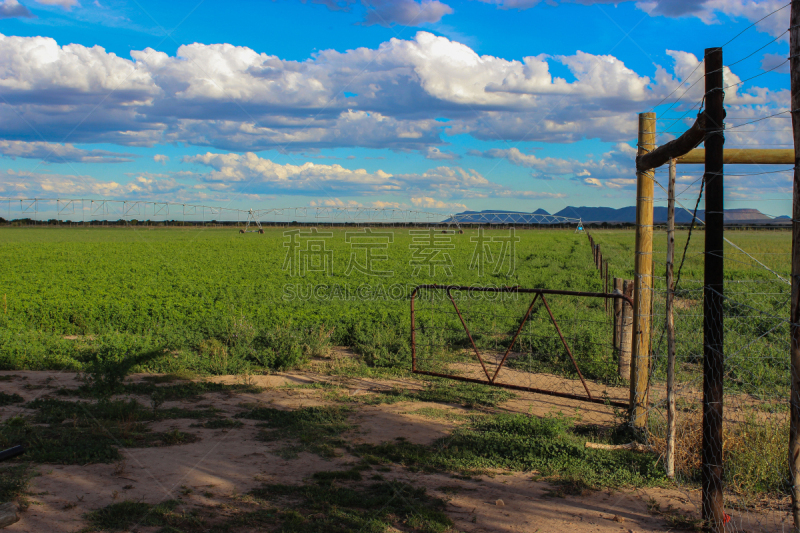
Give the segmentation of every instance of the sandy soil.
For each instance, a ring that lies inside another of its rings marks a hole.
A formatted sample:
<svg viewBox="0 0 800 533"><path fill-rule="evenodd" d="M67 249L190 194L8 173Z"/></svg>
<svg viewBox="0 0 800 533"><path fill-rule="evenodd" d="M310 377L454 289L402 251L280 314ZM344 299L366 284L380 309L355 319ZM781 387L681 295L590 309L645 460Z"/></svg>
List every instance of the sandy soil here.
<svg viewBox="0 0 800 533"><path fill-rule="evenodd" d="M95 464L83 466L39 465L31 486L31 505L21 515L23 519L5 530L11 532L75 532L87 525L82 514L118 501L133 500L155 503L171 498L183 501L181 508L218 509L222 514L231 501L262 483L300 483L317 471L343 469L358 459L345 454L330 461L308 453L287 461L275 453L281 444L255 441L255 421L243 420L245 427L231 430L189 428L190 420L170 420L154 424L152 429L160 431L176 428L198 434L200 441L178 446L121 450L125 460L116 464ZM669 506L687 515L696 517L698 494L679 490L655 489L592 493L580 496L553 497L553 487L524 473L486 475L467 481L446 475L413 473L395 466L383 476L425 486L432 493L447 500L447 512L460 532L649 532L669 529L664 517L648 511L648 502L656 502L663 510ZM357 406L351 421L359 428L347 437L350 441L376 443L403 437L415 443L429 443L451 431L456 423L414 414L423 406L449 410L456 414L467 411L458 406L402 401L391 405ZM294 372L268 376L253 376L254 383L268 388L259 394L206 394L201 401L168 402L164 407L211 405L232 415L243 410L242 403L257 403L285 409L324 404L318 390L286 388L282 386L331 379L318 374ZM585 421L601 424L613 422L613 413L605 406L522 392L499 408L506 411L540 414L556 411L573 414L578 410ZM16 392L28 400L49 395L61 387L77 387L76 374L65 372L0 372L19 376L13 380L0 382L0 388L8 393ZM751 512L733 513L732 531L789 531L788 518ZM414 380L343 379L350 395L395 387L420 387ZM0 420L28 411L17 406L0 407ZM221 382L237 382L234 376L215 378Z"/></svg>

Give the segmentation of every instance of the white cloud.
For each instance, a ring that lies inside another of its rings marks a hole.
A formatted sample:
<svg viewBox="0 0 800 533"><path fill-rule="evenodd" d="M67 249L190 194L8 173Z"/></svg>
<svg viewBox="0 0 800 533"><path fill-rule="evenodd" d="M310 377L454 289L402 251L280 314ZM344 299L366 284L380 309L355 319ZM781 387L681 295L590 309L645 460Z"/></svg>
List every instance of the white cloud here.
<svg viewBox="0 0 800 533"><path fill-rule="evenodd" d="M80 4L78 0L34 0L38 3L44 5L58 6L68 11L73 7L80 7Z"/></svg>
<svg viewBox="0 0 800 533"><path fill-rule="evenodd" d="M603 186L603 185L598 179L594 178L584 178L583 181L586 185L593 187L599 188Z"/></svg>
<svg viewBox="0 0 800 533"><path fill-rule="evenodd" d="M459 159L460 156L450 151L442 151L435 147L429 145L425 152L425 158L432 160L452 160Z"/></svg>
<svg viewBox="0 0 800 533"><path fill-rule="evenodd" d="M445 4L436 0L360 0L365 10L363 24L368 25L376 24L386 26L400 25L411 26L437 22L445 15L454 13L452 8ZM312 3L324 5L333 11L351 11L351 6L357 0L312 0Z"/></svg>
<svg viewBox="0 0 800 533"><path fill-rule="evenodd" d="M352 200L345 202L337 198L328 198L330 199L325 199L313 201L308 202L311 207L363 207L362 203Z"/></svg>
<svg viewBox="0 0 800 533"><path fill-rule="evenodd" d="M52 39L41 37L0 37L0 138L23 140L31 136L31 124L47 141L106 142L129 145L152 145L159 142L183 143L241 152L266 150L291 151L352 146L420 151L432 159L455 158L455 154L440 149L442 135L468 134L478 139L572 142L588 137L616 143L636 136L636 114L669 94L697 63L697 57L683 52L670 52L675 65L658 69L654 77L639 75L614 56L580 52L567 56L529 55L518 61L478 54L466 45L422 31L411 40L391 39L375 49L361 48L344 52L324 50L305 61L291 61L229 44L195 44L180 46L175 57L149 49L131 52L132 60L121 58L98 47L60 46ZM740 105L774 105L783 93L760 89L743 90L739 87L727 90L726 103ZM566 66L576 79L571 83L550 73L551 62ZM726 84L741 81L733 72L725 71ZM433 117L449 118L446 126Z"/></svg>
<svg viewBox="0 0 800 533"><path fill-rule="evenodd" d="M614 149L604 154L599 160L591 159L584 161L569 159L546 157L541 158L531 154L523 154L517 148L503 149L491 149L483 153L484 158L503 158L515 165L533 169L532 176L537 179L579 179L588 184L600 180L607 180L623 178L635 173L635 159L636 149L625 143L618 143Z"/></svg>
<svg viewBox="0 0 800 533"><path fill-rule="evenodd" d="M670 17L693 16L700 18L703 22L710 24L719 23L718 15L723 14L732 18L744 18L751 22L755 22L780 9L781 10L759 23L758 28L776 37L784 32L789 26L790 7L782 8L788 3L784 0L648 0L637 2L637 7L651 15L662 15ZM783 39L788 40L788 33Z"/></svg>
<svg viewBox="0 0 800 533"><path fill-rule="evenodd" d="M640 0L635 3L638 8L652 16L681 17L693 16L698 18L707 24L719 23L719 15L722 14L732 18L743 18L751 22L756 22L777 10L782 10L759 23L759 29L777 37L789 27L789 8L781 9L787 4L786 0ZM539 5L544 0L479 0L482 2L496 5L502 9L512 9L525 10ZM547 0L546 4L553 5L560 3L575 3L587 5L602 4L611 4L616 5L634 0Z"/></svg>
<svg viewBox="0 0 800 533"><path fill-rule="evenodd" d="M319 196L325 194L332 198L344 196L388 195L406 198L421 198L436 197L442 199L488 198L554 198L562 195L532 191L517 191L489 181L476 170L457 167L439 166L420 173L394 174L379 170L372 172L362 169L349 169L337 164L316 164L308 162L301 165L276 163L252 153L238 154L229 153L225 154L208 153L184 158L183 162L203 165L213 169L206 174L195 174L196 178L206 184L215 186L218 191L246 191L258 194L294 194ZM383 202L383 207L392 206L397 202ZM326 205L323 200L314 200L320 205Z"/></svg>
<svg viewBox="0 0 800 533"><path fill-rule="evenodd" d="M330 165L307 162L301 165L279 164L249 152L241 155L232 153L222 154L209 153L183 158L184 162L201 164L214 169L204 177L204 181L223 183L227 188L233 185L259 187L272 191L287 192L291 191L317 195L322 191L338 193L347 192L352 195L387 193L397 194L418 191L442 190L449 195L464 194L472 190L499 188L474 170L466 170L456 167L438 167L419 174L391 174L380 170L369 172L363 169L352 170L337 164Z"/></svg>
<svg viewBox="0 0 800 533"><path fill-rule="evenodd" d="M22 5L16 0L3 0L0 4L0 19L9 18L33 18L34 16L26 7Z"/></svg>
<svg viewBox="0 0 800 533"><path fill-rule="evenodd" d="M380 209L407 209L409 206L406 204L398 202L376 201L368 202L367 206L370 207Z"/></svg>
<svg viewBox="0 0 800 533"><path fill-rule="evenodd" d="M371 0L366 2L367 10L364 20L364 24L371 25L376 24L386 26L398 25L413 26L428 23L436 23L445 15L453 13L453 8L437 0L422 0L418 2L414 0Z"/></svg>
<svg viewBox="0 0 800 533"><path fill-rule="evenodd" d="M8 170L0 173L0 194L7 196L47 196L86 197L127 198L152 198L167 194L173 195L186 188L173 178L156 179L145 176L138 176L126 183L98 180L90 176L74 175Z"/></svg>
<svg viewBox="0 0 800 533"><path fill-rule="evenodd" d="M120 153L97 149L91 150L80 149L69 143L64 144L41 142L29 142L0 140L0 154L13 158L20 157L24 158L39 159L51 163L75 162L88 163L120 163L133 161L136 155L128 153Z"/></svg>
<svg viewBox="0 0 800 533"><path fill-rule="evenodd" d="M412 197L411 201L414 206L419 208L434 209L459 209L463 210L468 209L466 205L458 203L449 203L429 197Z"/></svg>
<svg viewBox="0 0 800 533"><path fill-rule="evenodd" d="M161 154L157 154L153 156L153 160L156 162L163 164L161 165L167 164L165 163L169 161L169 157L165 155Z"/></svg>

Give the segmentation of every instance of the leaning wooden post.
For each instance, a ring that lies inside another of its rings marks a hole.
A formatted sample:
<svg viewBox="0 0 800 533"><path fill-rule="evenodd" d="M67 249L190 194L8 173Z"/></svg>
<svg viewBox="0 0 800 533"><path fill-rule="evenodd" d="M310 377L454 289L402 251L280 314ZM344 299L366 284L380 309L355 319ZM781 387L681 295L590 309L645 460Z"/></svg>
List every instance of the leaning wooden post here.
<svg viewBox="0 0 800 533"><path fill-rule="evenodd" d="M791 499L794 531L800 531L800 325L800 261L800 174L797 169L800 164L800 118L796 115L800 109L800 39L800 0L793 0L791 4L790 27L790 54L791 102L794 150L793 206L792 217L792 276L790 320L791 330L790 356L791 362L790 431L789 454L789 464L792 481Z"/></svg>
<svg viewBox="0 0 800 533"><path fill-rule="evenodd" d="M674 293L673 268L674 255L675 209L675 194L676 164L675 159L671 159L669 165L668 200L667 256L666 261L666 285L667 289L666 302L666 326L668 355L667 360L667 434L666 469L668 478L674 478L675 442L676 420L674 381L675 383L675 335L673 311Z"/></svg>
<svg viewBox="0 0 800 533"><path fill-rule="evenodd" d="M632 369L631 360L632 348L634 337L634 330L633 309L628 302L623 300L622 304L619 341L620 345L618 363L618 370L620 378L627 380L632 380ZM622 289L623 294L629 298L633 299L634 285L634 280L623 280Z"/></svg>
<svg viewBox="0 0 800 533"><path fill-rule="evenodd" d="M630 386L631 422L635 428L643 429L646 425L649 379L650 355L651 304L652 298L652 243L654 176L651 168L637 173L636 231L634 277L634 336L632 350L631 382ZM640 113L639 118L638 156L655 149L655 135L656 113Z"/></svg>
<svg viewBox="0 0 800 533"><path fill-rule="evenodd" d="M705 50L705 96L706 110L705 167L703 179L706 185L705 211L704 326L703 422L702 464L701 469L703 519L710 530L719 533L724 533L723 482L723 388L724 364L723 291L724 270L723 251L724 196L723 165L724 128L723 52L722 48L710 48Z"/></svg>
<svg viewBox="0 0 800 533"><path fill-rule="evenodd" d="M613 301L613 332L612 341L615 353L618 357L618 352L620 345L621 322L622 304L622 300L616 297ZM614 293L623 293L623 279L614 277L612 281L612 289Z"/></svg>
<svg viewBox="0 0 800 533"><path fill-rule="evenodd" d="M601 272L603 277L603 291L606 293L611 292L609 291L608 274L608 261L606 260L604 264L604 268ZM604 300L604 308L607 315L608 313L608 300L606 297Z"/></svg>

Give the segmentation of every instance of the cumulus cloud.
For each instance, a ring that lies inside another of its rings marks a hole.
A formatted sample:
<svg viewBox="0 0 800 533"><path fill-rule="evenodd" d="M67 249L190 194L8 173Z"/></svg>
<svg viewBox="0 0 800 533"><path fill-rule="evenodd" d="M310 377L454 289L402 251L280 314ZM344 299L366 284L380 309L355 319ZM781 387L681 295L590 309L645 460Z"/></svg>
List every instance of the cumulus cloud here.
<svg viewBox="0 0 800 533"><path fill-rule="evenodd" d="M723 14L732 18L744 18L751 22L756 22L787 4L786 0L640 0L635 3L638 8L652 16L680 17L695 16L707 24L720 23L718 15ZM513 9L524 10L532 8L542 3L553 5L570 3L587 5L602 4L611 4L616 5L634 0L546 0L478 0L484 3L497 5L501 9ZM788 7L759 23L759 28L775 37L783 33L789 25L789 9Z"/></svg>
<svg viewBox="0 0 800 533"><path fill-rule="evenodd" d="M351 195L363 195L381 193L404 193L408 191L442 190L449 195L464 194L471 190L490 189L500 187L487 180L476 171L450 167L438 167L419 174L392 174L379 170L370 173L364 169L349 169L337 164L331 165L308 163L300 165L276 163L250 152L243 154L228 153L224 154L208 153L184 158L183 162L200 164L214 169L204 176L204 181L220 183L232 188L235 184L245 184L275 192L292 192L318 195L320 191L346 192Z"/></svg>
<svg viewBox="0 0 800 533"><path fill-rule="evenodd" d="M425 152L426 159L437 160L450 160L459 159L460 156L450 151L443 151L433 146L428 146Z"/></svg>
<svg viewBox="0 0 800 533"><path fill-rule="evenodd" d="M363 23L367 25L380 25L387 26L400 25L411 26L437 22L445 15L453 13L452 7L437 0L361 0L361 4L364 6L365 12ZM357 0L312 0L312 3L324 5L333 11L351 11L351 6Z"/></svg>
<svg viewBox="0 0 800 533"><path fill-rule="evenodd" d="M0 4L0 19L9 18L33 18L34 16L26 7L22 5L16 0L3 0Z"/></svg>
<svg viewBox="0 0 800 533"><path fill-rule="evenodd" d="M167 164L165 163L169 161L169 157L165 155L161 154L157 154L153 156L153 160L156 162L163 164L161 165Z"/></svg>
<svg viewBox="0 0 800 533"><path fill-rule="evenodd" d="M314 200L310 201L309 204L312 207L363 207L362 203L352 200L345 202L337 198L328 198L330 199Z"/></svg>
<svg viewBox="0 0 800 533"><path fill-rule="evenodd" d="M436 209L459 209L463 210L468 209L466 205L458 203L449 203L429 197L412 197L411 201L414 206L419 208Z"/></svg>
<svg viewBox="0 0 800 533"><path fill-rule="evenodd" d="M43 142L28 142L0 140L0 154L13 158L19 157L37 159L52 163L70 162L91 163L120 163L133 161L136 155L129 153L120 153L96 149L90 150L80 149L69 143L63 144Z"/></svg>
<svg viewBox="0 0 800 533"><path fill-rule="evenodd" d="M436 23L445 15L453 13L453 8L437 0L422 0L418 2L414 0L372 0L365 3L368 8L363 22L368 25L376 24L386 26L399 25L412 26L427 23Z"/></svg>
<svg viewBox="0 0 800 533"><path fill-rule="evenodd" d="M635 161L636 149L625 143L619 143L611 150L605 153L598 159L580 160L549 157L538 157L532 154L525 154L516 148L504 149L491 149L482 153L484 157L495 159L499 158L508 160L512 164L532 169L532 178L548 180L557 179L569 179L579 181L589 186L598 187L605 185L612 188L617 188L629 185L630 176L635 172Z"/></svg>
<svg viewBox="0 0 800 533"><path fill-rule="evenodd" d="M648 0L637 2L637 7L651 15L662 15L670 17L691 16L697 17L707 24L719 23L718 15L723 14L732 18L744 18L751 22L755 22L780 9L777 13L767 18L758 24L759 29L768 33L774 37L781 35L789 26L790 8L781 9L788 3L783 0ZM789 40L787 35L783 40Z"/></svg>
<svg viewBox="0 0 800 533"><path fill-rule="evenodd" d="M330 198L381 195L423 198L427 197L445 199L490 198L552 198L551 194L532 191L516 191L488 180L476 170L457 167L441 166L419 173L394 174L379 170L372 172L362 169L349 169L337 164L316 164L308 162L301 165L276 163L252 153L238 154L223 154L207 153L183 158L184 162L197 164L211 168L211 172L195 174L198 180L220 191L235 191L246 190L260 194L292 194L317 196L327 194ZM314 200L320 205L327 205L321 200ZM388 202L383 205L388 206L398 202Z"/></svg>
<svg viewBox="0 0 800 533"><path fill-rule="evenodd" d="M50 196L124 198L155 198L165 194L171 195L188 188L173 178L155 178L144 176L138 176L126 183L98 180L90 176L8 170L0 173L0 194L11 197L20 196Z"/></svg>
<svg viewBox="0 0 800 533"><path fill-rule="evenodd" d="M355 146L421 152L433 160L456 157L440 148L443 135L469 134L478 139L574 142L588 137L616 143L636 135L636 114L671 93L697 64L697 57L683 52L669 52L674 64L658 68L653 78L635 72L614 56L588 54L527 56L518 61L478 54L466 45L421 31L412 40L391 39L378 47L344 51L324 50L305 61L291 61L229 44L195 44L181 46L174 57L150 48L131 52L131 61L97 47L59 44L45 37L0 37L0 139L34 140L31 125L48 141L101 142L145 146L161 142L182 143L241 152L266 150L291 151ZM783 96L766 88L728 90L725 103L740 105L772 105ZM552 62L565 66L576 79L569 82L549 72ZM726 69L726 84L741 80ZM434 117L449 118L446 127Z"/></svg>

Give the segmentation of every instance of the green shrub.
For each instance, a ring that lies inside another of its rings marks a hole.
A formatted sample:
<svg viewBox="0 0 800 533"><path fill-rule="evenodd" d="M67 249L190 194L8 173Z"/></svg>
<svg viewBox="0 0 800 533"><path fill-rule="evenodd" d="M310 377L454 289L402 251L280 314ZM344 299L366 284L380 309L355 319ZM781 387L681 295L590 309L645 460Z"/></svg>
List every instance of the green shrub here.
<svg viewBox="0 0 800 533"><path fill-rule="evenodd" d="M408 337L408 333L388 324L381 324L368 329L357 326L353 334L353 349L362 356L368 365L379 367L397 367L410 365L411 350Z"/></svg>
<svg viewBox="0 0 800 533"><path fill-rule="evenodd" d="M308 352L304 347L303 336L291 326L291 322L277 327L262 334L255 342L254 357L259 364L264 367L277 370L285 370L305 364L309 358Z"/></svg>

